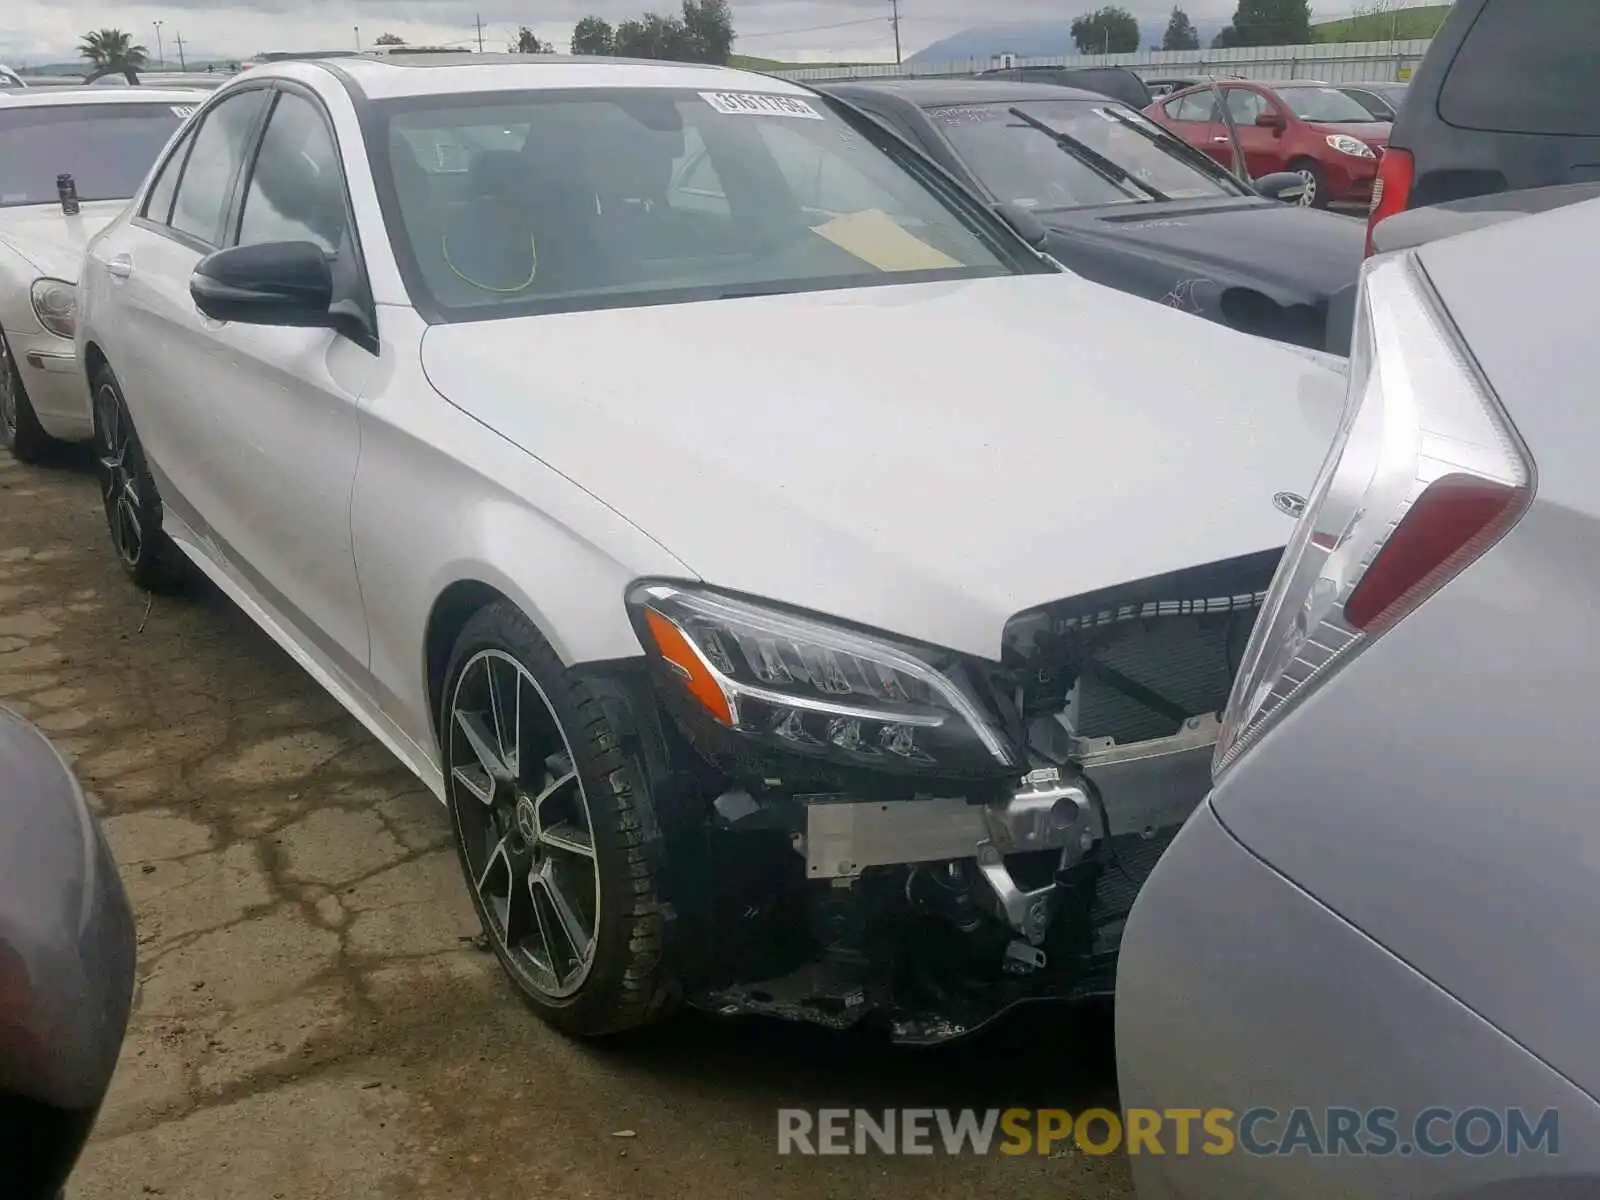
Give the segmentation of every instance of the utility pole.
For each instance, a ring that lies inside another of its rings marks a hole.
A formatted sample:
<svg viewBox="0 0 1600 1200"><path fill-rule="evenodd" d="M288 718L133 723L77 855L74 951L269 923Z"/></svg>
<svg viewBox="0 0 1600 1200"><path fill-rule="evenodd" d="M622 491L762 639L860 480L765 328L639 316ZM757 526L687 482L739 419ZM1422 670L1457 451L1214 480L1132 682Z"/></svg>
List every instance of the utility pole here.
<svg viewBox="0 0 1600 1200"><path fill-rule="evenodd" d="M164 50L162 43L161 27L165 23L160 20L154 20L153 25L158 45L158 59L159 65L163 68L165 67Z"/></svg>
<svg viewBox="0 0 1600 1200"><path fill-rule="evenodd" d="M176 44L180 59L180 70L186 73L186 60L184 52L184 40L181 35L181 30L175 34L176 40Z"/></svg>
<svg viewBox="0 0 1600 1200"><path fill-rule="evenodd" d="M892 13L891 22L894 34L897 67L902 65L902 55L900 31L900 20L898 8L898 0L891 0Z"/></svg>
<svg viewBox="0 0 1600 1200"><path fill-rule="evenodd" d="M475 14L478 52L483 54L484 50L484 29L480 14Z"/></svg>

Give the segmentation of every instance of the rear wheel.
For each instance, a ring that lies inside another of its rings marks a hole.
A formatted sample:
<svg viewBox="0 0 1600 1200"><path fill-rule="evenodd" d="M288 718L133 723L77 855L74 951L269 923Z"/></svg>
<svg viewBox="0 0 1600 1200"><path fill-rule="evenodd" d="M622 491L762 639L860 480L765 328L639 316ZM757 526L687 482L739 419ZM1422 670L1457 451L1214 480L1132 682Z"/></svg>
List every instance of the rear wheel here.
<svg viewBox="0 0 1600 1200"><path fill-rule="evenodd" d="M658 890L661 846L643 775L585 683L574 680L526 615L502 601L479 611L459 638L447 671L440 715L440 739L448 799L461 867L491 947L521 996L543 1018L566 1033L592 1037L647 1024L665 1011L674 992L663 959L663 912Z"/></svg>
<svg viewBox="0 0 1600 1200"><path fill-rule="evenodd" d="M162 505L116 377L108 365L102 365L93 377L96 468L109 530L124 570L138 587L153 591L170 590L181 580L178 553L162 531Z"/></svg>
<svg viewBox="0 0 1600 1200"><path fill-rule="evenodd" d="M1299 175L1304 183L1304 190L1298 202L1299 206L1320 209L1325 209L1331 201L1325 176L1320 166L1312 160L1298 160L1290 165L1290 170Z"/></svg>
<svg viewBox="0 0 1600 1200"><path fill-rule="evenodd" d="M55 443L40 425L29 400L20 374L3 331L0 331L0 442L19 462L34 463L44 457Z"/></svg>

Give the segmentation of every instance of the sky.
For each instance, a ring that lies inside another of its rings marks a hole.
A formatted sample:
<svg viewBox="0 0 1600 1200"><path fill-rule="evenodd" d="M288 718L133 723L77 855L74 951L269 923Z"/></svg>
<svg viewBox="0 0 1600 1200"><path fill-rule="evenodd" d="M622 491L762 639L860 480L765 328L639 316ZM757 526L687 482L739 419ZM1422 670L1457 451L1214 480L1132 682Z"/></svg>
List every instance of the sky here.
<svg viewBox="0 0 1600 1200"><path fill-rule="evenodd" d="M677 0L162 0L158 3L86 3L81 0L0 0L0 61L11 65L73 60L79 38L86 30L109 27L127 30L157 58L158 44L171 65L179 61L175 39L181 35L186 49L210 56L243 58L267 50L354 48L358 34L363 47L383 32L392 32L413 43L477 45L476 19L481 15L485 50L503 51L521 23L565 53L573 23L590 12L615 22L646 10L675 11ZM893 61L890 0L732 0L738 53L790 61ZM1097 0L899 0L905 54L970 26L1061 21L1100 5ZM1191 18L1227 20L1235 6L1234 0L1184 0ZM1121 0L1142 21L1168 14L1174 0ZM1355 0L1313 1L1317 16L1346 16Z"/></svg>

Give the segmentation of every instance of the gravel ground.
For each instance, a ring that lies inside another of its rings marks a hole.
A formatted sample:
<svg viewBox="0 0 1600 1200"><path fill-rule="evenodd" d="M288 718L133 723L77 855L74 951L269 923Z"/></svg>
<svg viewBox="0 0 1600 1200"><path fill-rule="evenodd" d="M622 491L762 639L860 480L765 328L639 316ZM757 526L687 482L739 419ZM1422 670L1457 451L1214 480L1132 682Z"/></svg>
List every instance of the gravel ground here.
<svg viewBox="0 0 1600 1200"><path fill-rule="evenodd" d="M443 809L238 611L210 590L150 601L124 581L111 551L92 478L76 456L46 468L22 468L0 453L0 699L40 724L71 759L101 811L139 918L140 964L135 1013L113 1089L70 1193L75 1200L161 1196L171 1200L302 1200L398 1197L789 1197L1129 1198L1126 1162L1058 1150L1059 1157L782 1157L775 1152L778 1107L1085 1106L1115 1103L1110 1021L1104 1010L1037 1012L971 1044L920 1054L790 1026L682 1018L623 1044L579 1045L550 1032L516 1002L490 957L472 945L477 928L458 873Z"/></svg>

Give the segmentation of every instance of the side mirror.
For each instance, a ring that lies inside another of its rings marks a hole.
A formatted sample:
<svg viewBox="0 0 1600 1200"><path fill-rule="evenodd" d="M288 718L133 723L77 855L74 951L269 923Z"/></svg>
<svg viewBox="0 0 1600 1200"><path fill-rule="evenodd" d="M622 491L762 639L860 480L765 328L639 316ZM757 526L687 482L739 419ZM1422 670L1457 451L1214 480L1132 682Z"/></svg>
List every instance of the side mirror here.
<svg viewBox="0 0 1600 1200"><path fill-rule="evenodd" d="M1293 204L1299 202L1305 193L1306 183L1303 177L1296 172L1285 171L1272 173L1253 180L1252 185L1257 193L1267 199Z"/></svg>
<svg viewBox="0 0 1600 1200"><path fill-rule="evenodd" d="M1048 240L1048 230L1031 211L1024 207L1011 202L1003 202L994 206L994 210L999 217L1031 247L1037 250L1043 250Z"/></svg>
<svg viewBox="0 0 1600 1200"><path fill-rule="evenodd" d="M1281 131L1287 126L1284 118L1277 112L1270 110L1263 110L1257 114L1254 125L1258 127L1271 129L1275 131Z"/></svg>
<svg viewBox="0 0 1600 1200"><path fill-rule="evenodd" d="M198 263L190 279L190 292L198 309L213 320L258 325L309 328L333 327L333 275L327 254L312 242L283 242L234 247L213 253Z"/></svg>

